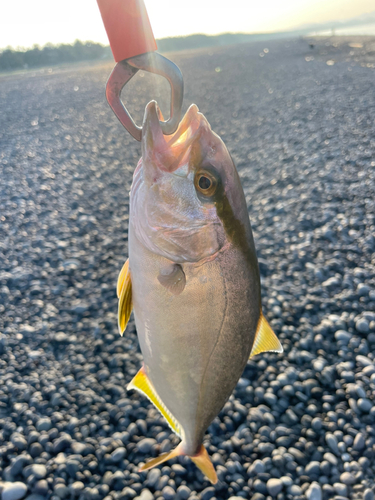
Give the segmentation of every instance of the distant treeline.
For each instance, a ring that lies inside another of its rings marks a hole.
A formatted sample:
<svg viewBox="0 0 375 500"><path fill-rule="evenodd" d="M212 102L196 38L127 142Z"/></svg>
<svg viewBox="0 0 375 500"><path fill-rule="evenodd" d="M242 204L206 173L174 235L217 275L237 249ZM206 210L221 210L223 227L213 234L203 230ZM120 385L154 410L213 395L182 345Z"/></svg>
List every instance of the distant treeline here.
<svg viewBox="0 0 375 500"><path fill-rule="evenodd" d="M82 42L78 40L73 44L64 44L56 45L48 44L43 47L35 46L31 49L23 50L16 50L9 48L0 51L0 71L6 71L55 65L59 64L89 60L108 59L112 58L109 46L105 46L101 44L92 42ZM238 43L261 40L266 40L278 37L292 36L292 33L258 34L227 33L219 35L211 36L200 34L178 37L165 38L157 41L159 52L165 52L228 45Z"/></svg>
<svg viewBox="0 0 375 500"><path fill-rule="evenodd" d="M26 68L32 68L79 61L103 59L111 57L111 52L109 46L104 46L98 43L88 42L82 42L77 40L74 44L66 44L56 45L48 44L41 48L35 45L32 49L24 50L14 50L9 48L5 49L0 52L0 71L6 71Z"/></svg>

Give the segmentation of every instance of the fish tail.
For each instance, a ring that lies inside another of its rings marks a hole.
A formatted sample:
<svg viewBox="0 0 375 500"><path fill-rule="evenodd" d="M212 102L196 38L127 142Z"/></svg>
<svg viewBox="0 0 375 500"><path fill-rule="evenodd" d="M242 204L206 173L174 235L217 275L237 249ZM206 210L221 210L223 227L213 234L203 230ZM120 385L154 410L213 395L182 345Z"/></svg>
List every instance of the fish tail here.
<svg viewBox="0 0 375 500"><path fill-rule="evenodd" d="M203 444L202 444L198 454L190 457L194 463L209 480L212 484L216 484L218 480L215 469L209 456Z"/></svg>
<svg viewBox="0 0 375 500"><path fill-rule="evenodd" d="M217 478L216 472L209 456L205 448L202 443L200 450L195 456L189 456L194 463L209 480L212 484L216 484L218 479ZM179 456L186 455L183 449L183 443L180 443L175 449L168 453L165 453L156 458L152 459L142 466L140 467L139 471L146 471L166 461Z"/></svg>

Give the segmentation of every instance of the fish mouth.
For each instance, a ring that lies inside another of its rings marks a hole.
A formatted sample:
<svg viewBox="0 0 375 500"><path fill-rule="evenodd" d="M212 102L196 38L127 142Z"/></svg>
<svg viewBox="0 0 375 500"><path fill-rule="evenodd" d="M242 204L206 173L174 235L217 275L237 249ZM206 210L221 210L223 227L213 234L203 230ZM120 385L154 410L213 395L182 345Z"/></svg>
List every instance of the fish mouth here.
<svg viewBox="0 0 375 500"><path fill-rule="evenodd" d="M192 143L200 136L202 129L210 127L206 119L199 111L197 106L193 104L189 107L187 111L174 134L167 136L163 134L160 123L163 119L161 111L155 101L151 101L146 106L142 130L142 156L144 162L149 160L161 170L172 172L178 169L185 159L187 160Z"/></svg>

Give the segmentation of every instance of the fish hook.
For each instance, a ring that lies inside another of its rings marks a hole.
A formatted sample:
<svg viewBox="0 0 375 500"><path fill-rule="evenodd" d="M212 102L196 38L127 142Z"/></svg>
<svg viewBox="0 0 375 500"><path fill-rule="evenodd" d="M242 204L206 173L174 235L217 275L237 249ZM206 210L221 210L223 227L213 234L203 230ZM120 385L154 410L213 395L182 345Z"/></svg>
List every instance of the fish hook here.
<svg viewBox="0 0 375 500"><path fill-rule="evenodd" d="M171 135L177 130L181 117L183 97L183 76L178 66L168 59L155 51L157 47L143 0L97 0L98 4L116 64L106 84L106 99L120 122L136 140L141 141L143 129L136 124L121 100L121 93L123 88L138 71L142 70L160 75L167 79L171 88L170 116L168 120L159 122L164 135Z"/></svg>

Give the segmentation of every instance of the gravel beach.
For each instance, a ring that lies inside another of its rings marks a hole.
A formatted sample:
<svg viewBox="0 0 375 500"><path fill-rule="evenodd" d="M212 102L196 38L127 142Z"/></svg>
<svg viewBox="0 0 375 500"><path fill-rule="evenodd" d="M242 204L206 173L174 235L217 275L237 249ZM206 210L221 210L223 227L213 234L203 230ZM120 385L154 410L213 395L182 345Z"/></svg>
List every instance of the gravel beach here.
<svg viewBox="0 0 375 500"><path fill-rule="evenodd" d="M239 170L248 203L261 270L264 312L284 346L284 354L262 354L250 360L231 398L209 428L205 443L218 472L219 483L212 487L188 458L175 459L147 473L138 473L138 464L175 446L178 441L156 409L143 397L125 388L142 364L133 321L122 339L117 332L116 280L127 254L128 194L141 147L119 124L104 99L105 82L114 64L105 63L25 72L0 77L0 500L129 500L241 500L341 500L352 499L375 500L375 39L327 39L265 42L171 54L186 78L185 109L194 101L227 145ZM146 102L153 97L167 109L168 89L160 79L142 73L124 90L124 99L140 123Z"/></svg>

